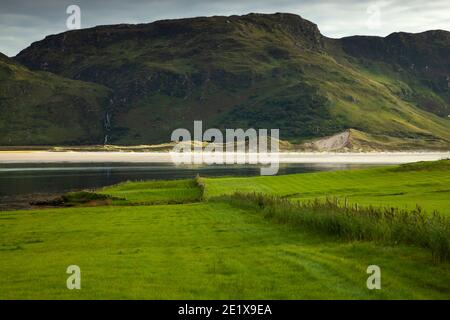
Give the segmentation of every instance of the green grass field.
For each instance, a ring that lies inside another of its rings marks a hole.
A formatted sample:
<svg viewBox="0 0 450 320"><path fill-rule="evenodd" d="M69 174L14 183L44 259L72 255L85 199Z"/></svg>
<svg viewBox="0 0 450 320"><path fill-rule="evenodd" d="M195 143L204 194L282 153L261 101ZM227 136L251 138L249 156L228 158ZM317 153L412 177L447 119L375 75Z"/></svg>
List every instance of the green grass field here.
<svg viewBox="0 0 450 320"><path fill-rule="evenodd" d="M0 299L137 299L445 299L450 299L450 262L434 263L428 250L414 245L390 244L372 241L351 241L286 223L277 223L261 214L257 208L237 206L216 197L236 190L265 192L295 199L310 199L329 195L348 196L352 202L386 205L382 193L390 194L389 204L410 207L418 203L428 210L437 209L445 213L450 200L446 188L450 179L449 162L364 170L303 174L274 177L202 179L207 199L201 201L202 189L195 180L125 183L97 191L117 198L110 205L19 211L0 212ZM370 290L366 288L367 267L373 264L380 266L382 274L382 290ZM81 290L67 290L66 285L66 267L77 264L81 269Z"/></svg>
<svg viewBox="0 0 450 320"><path fill-rule="evenodd" d="M194 180L177 180L173 181L155 181L131 182L123 183L109 187L104 188L98 191L98 193L112 196L121 200L116 200L115 204L171 204L200 201L202 195L202 191L198 187Z"/></svg>
<svg viewBox="0 0 450 320"><path fill-rule="evenodd" d="M302 200L323 199L327 197L339 197L343 202L346 197L350 203L357 203L364 206L371 205L375 206L413 209L418 205L430 213L435 210L443 214L450 215L450 161L435 162L430 165L426 163L371 169L297 174L282 176L272 176L245 178L204 179L207 187L205 194L208 198L236 192L258 192L276 195L296 200Z"/></svg>

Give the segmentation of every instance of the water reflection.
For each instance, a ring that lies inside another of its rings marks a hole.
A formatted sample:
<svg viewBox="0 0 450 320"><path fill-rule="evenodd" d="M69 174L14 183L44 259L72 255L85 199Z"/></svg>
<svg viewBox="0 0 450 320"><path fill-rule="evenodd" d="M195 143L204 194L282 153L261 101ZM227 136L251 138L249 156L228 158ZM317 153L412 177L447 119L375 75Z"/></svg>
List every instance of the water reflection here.
<svg viewBox="0 0 450 320"><path fill-rule="evenodd" d="M78 164L74 163L48 164L1 164L0 169L0 208L8 207L9 203L20 201L25 202L34 194L43 194L47 195L58 194L74 190L89 189L110 185L125 181L130 181L154 179L173 179L192 178L199 174L206 177L233 176L254 176L260 174L260 167L256 165L187 165L177 166L173 164L119 164L115 163L93 164ZM381 165L379 164L281 164L279 174L300 173L362 168Z"/></svg>

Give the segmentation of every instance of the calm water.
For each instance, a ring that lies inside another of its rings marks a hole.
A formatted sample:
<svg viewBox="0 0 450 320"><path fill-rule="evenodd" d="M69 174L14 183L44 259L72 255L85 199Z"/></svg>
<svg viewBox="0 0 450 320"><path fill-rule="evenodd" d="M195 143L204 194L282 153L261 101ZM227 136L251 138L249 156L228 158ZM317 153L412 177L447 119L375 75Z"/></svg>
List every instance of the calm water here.
<svg viewBox="0 0 450 320"><path fill-rule="evenodd" d="M70 191L95 188L110 185L129 180L170 179L192 178L199 174L206 177L229 176L250 176L259 175L259 167L247 165L193 166L176 166L172 164L107 164L78 164L74 163L66 164L0 164L0 209L15 207L26 207L29 201L38 196L48 196L55 195ZM370 167L375 165L367 164L281 164L279 174L300 173Z"/></svg>

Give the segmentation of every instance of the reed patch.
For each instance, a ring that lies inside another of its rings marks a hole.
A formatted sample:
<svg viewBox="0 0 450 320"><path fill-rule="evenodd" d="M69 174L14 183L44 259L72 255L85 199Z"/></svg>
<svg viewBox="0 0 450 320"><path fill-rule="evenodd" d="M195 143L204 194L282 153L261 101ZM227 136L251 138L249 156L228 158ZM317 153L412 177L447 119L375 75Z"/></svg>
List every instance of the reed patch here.
<svg viewBox="0 0 450 320"><path fill-rule="evenodd" d="M239 207L252 208L263 213L264 217L278 223L287 224L306 228L336 236L341 239L351 241L355 240L362 241L377 241L392 244L403 244L419 246L430 250L434 262L444 262L450 259L450 218L441 215L436 211L430 214L425 212L418 206L412 210L400 209L392 207L383 208L370 206L366 207L355 205L349 205L346 201L340 202L338 198L327 198L324 202L318 199L306 201L294 201L277 196L260 193L243 193L237 192L231 195L213 198L217 201L225 201Z"/></svg>

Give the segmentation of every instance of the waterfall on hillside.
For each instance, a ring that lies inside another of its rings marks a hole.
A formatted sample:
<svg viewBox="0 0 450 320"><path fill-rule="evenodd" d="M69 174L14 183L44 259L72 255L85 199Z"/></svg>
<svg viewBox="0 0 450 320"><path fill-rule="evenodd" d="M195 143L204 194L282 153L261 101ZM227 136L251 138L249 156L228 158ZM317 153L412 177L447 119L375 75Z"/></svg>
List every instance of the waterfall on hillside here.
<svg viewBox="0 0 450 320"><path fill-rule="evenodd" d="M104 119L104 128L107 133L109 133L111 129L111 116L109 111L106 111ZM107 134L106 133L104 137L104 141L103 144L105 145L107 144L109 139L109 135Z"/></svg>

